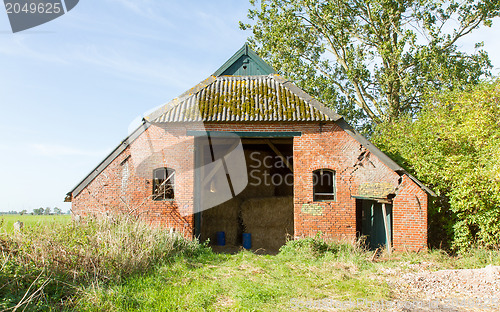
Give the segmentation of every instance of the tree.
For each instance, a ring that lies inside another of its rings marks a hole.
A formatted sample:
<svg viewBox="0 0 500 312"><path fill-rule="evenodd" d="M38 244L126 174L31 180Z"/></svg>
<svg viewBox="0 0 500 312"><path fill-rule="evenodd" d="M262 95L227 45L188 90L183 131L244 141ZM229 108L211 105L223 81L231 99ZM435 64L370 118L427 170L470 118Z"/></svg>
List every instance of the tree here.
<svg viewBox="0 0 500 312"><path fill-rule="evenodd" d="M62 214L62 210L59 208L58 207L54 207L54 214L58 215L61 214Z"/></svg>
<svg viewBox="0 0 500 312"><path fill-rule="evenodd" d="M500 81L482 83L475 87L465 91L446 92L430 97L415 121L410 117L401 119L398 123L387 123L380 125L372 138L376 144L424 182L431 186L440 196L437 205L430 212L431 224L442 225L450 231L454 247L462 250L476 246L500 248L500 120Z"/></svg>
<svg viewBox="0 0 500 312"><path fill-rule="evenodd" d="M33 214L36 215L43 215L44 211L44 208L41 207L37 209L33 209Z"/></svg>
<svg viewBox="0 0 500 312"><path fill-rule="evenodd" d="M463 83L477 83L482 75L489 74L491 63L485 50L478 50L471 55L457 50L457 41L482 25L491 26L493 18L500 15L500 2L495 0L460 1L412 0L351 0L347 1L285 0L262 0L259 7L255 0L249 0L255 9L249 9L249 18L254 21L253 25L240 23L240 29L252 29L253 35L248 42L282 74L296 82L304 89L335 109L350 121L359 126L368 119L376 123L395 120L405 113L414 113L419 110L422 95L431 90L463 88Z"/></svg>
<svg viewBox="0 0 500 312"><path fill-rule="evenodd" d="M51 213L51 208L50 207L46 207L44 213L46 215L50 215Z"/></svg>
<svg viewBox="0 0 500 312"><path fill-rule="evenodd" d="M18 213L21 215L23 215L27 213L27 210L24 209Z"/></svg>

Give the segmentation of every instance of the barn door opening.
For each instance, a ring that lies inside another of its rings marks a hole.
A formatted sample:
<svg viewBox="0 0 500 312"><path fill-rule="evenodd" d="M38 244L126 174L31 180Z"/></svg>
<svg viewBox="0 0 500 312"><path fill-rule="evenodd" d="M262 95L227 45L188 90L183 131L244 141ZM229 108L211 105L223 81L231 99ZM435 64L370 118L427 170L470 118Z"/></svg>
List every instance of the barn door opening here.
<svg viewBox="0 0 500 312"><path fill-rule="evenodd" d="M383 204L374 200L362 199L356 199L356 217L357 231L358 235L365 237L365 241L370 249L374 249L386 246L390 248L392 241L392 204ZM384 209L385 211L385 221L384 218Z"/></svg>
<svg viewBox="0 0 500 312"><path fill-rule="evenodd" d="M243 233L251 235L251 249L264 253L277 253L280 247L285 244L288 238L294 236L294 215L293 192L294 183L293 166L293 138L276 137L242 137L241 141L243 165L237 167L241 171L239 175L234 175L230 169L231 164L211 167L215 160L219 159L215 153L211 155L213 151L221 150L221 155L229 155L234 149L234 143L222 135L215 137L211 137L207 140L197 137L195 148L197 173L195 177L195 193L200 195L195 197L198 212L195 216L195 235L202 241L210 240L210 244L216 251L227 252L238 251L243 244ZM224 246L219 246L218 237L222 232L224 239ZM243 187L234 187L240 182L245 182ZM211 198L224 199L214 203ZM217 196L222 193L230 196Z"/></svg>

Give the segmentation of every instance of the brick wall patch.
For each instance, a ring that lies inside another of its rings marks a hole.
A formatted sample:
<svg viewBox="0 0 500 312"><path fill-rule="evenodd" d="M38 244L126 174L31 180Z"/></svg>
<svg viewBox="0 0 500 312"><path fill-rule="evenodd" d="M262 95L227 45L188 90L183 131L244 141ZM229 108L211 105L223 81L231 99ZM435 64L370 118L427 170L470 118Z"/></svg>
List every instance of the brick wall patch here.
<svg viewBox="0 0 500 312"><path fill-rule="evenodd" d="M322 216L323 214L323 208L321 205L315 204L303 204L301 210L302 213L311 215L316 216Z"/></svg>
<svg viewBox="0 0 500 312"><path fill-rule="evenodd" d="M373 197L380 198L384 198L389 194L394 193L395 188L393 184L389 183L381 182L377 182L379 183L361 183L359 187L359 191L358 192L360 196Z"/></svg>

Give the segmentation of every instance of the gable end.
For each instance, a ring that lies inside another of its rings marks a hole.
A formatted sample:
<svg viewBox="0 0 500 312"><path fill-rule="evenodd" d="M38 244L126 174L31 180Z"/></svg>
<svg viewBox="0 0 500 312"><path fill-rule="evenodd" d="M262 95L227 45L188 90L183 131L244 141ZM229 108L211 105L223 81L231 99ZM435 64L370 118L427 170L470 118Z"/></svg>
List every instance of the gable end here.
<svg viewBox="0 0 500 312"><path fill-rule="evenodd" d="M243 47L239 50L227 61L212 75L215 77L228 75L241 76L269 75L275 73L274 69L269 65L261 58L249 47L248 43L245 43Z"/></svg>

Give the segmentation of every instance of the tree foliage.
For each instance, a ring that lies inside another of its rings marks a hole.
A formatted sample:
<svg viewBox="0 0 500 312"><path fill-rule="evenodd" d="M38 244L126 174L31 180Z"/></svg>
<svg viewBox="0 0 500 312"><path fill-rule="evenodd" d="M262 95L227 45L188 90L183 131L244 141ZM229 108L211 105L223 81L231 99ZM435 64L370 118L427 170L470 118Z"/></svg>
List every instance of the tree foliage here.
<svg viewBox="0 0 500 312"><path fill-rule="evenodd" d="M260 55L269 61L282 74L297 82L301 87L331 106L353 123L359 126L367 117L376 123L396 120L401 114L418 112L421 97L429 90L461 88L464 83L477 83L482 75L488 74L491 66L487 53L479 48L472 55L461 52L456 45L458 40L482 25L491 26L492 19L499 15L500 2L496 0L459 1L413 0L351 0L345 1L329 0L325 1L307 0L262 0L260 5L254 0L249 0L254 8L249 10L249 18L254 21L252 25L240 23L241 29L252 29L253 36L249 39Z"/></svg>
<svg viewBox="0 0 500 312"><path fill-rule="evenodd" d="M33 214L36 215L43 215L44 213L44 209L45 208L41 207L37 209L33 209Z"/></svg>
<svg viewBox="0 0 500 312"><path fill-rule="evenodd" d="M377 131L372 138L380 148L402 163L420 179L433 187L443 200L433 213L437 216L449 215L440 221L447 221L453 238L454 246L459 249L465 249L474 245L500 248L500 81L482 83L467 91L446 92L430 97L416 120L404 118L397 123L385 123L377 127Z"/></svg>

